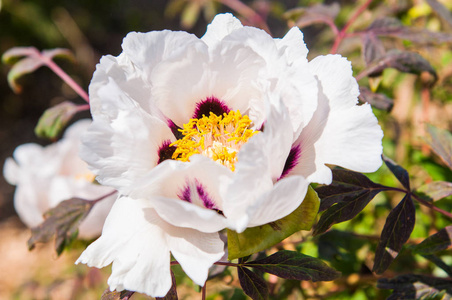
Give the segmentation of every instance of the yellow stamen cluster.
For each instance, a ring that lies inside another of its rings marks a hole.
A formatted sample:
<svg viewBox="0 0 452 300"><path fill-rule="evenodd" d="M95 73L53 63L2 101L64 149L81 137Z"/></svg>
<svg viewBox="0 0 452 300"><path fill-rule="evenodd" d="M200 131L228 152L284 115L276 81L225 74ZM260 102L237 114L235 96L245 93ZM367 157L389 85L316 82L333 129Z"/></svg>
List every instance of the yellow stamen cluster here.
<svg viewBox="0 0 452 300"><path fill-rule="evenodd" d="M249 129L252 123L247 115L243 115L238 111L231 111L228 113L224 113L223 116L218 116L211 112L208 117L204 116L198 119L192 119L187 123L180 130L185 137L176 141L169 146L176 146L176 149L172 156L173 159L183 161L189 161L189 157L194 154L202 154L226 166L234 171L237 160L237 154L242 145L246 143L253 135L260 131Z"/></svg>
<svg viewBox="0 0 452 300"><path fill-rule="evenodd" d="M77 174L75 177L76 180L83 180L89 182L94 182L96 177L93 173L89 172L85 172L87 173Z"/></svg>

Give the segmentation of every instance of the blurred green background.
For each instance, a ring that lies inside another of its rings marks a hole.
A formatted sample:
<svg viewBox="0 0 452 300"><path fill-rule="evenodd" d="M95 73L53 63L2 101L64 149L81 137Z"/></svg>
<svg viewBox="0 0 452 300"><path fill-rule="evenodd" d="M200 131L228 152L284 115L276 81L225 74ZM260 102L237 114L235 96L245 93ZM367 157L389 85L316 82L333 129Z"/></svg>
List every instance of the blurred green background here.
<svg viewBox="0 0 452 300"><path fill-rule="evenodd" d="M215 13L232 12L246 24L258 26L258 22L225 5L235 1L189 0L76 1L50 0L0 0L0 54L13 47L33 46L39 49L67 48L75 52L76 64L58 59L59 65L87 90L95 65L103 54L119 55L122 38L130 31L173 30L186 30L201 37ZM374 110L385 133L383 152L409 171L414 188L435 180L452 181L452 173L424 142L426 122L450 131L452 126L452 43L419 44L407 40L384 38L385 48L415 51L429 61L438 74L439 79L435 86L427 91L419 76L386 69L379 78L359 80L361 86L375 86L377 91L395 100L392 111ZM376 289L376 277L370 271L377 242L387 214L403 196L393 192L379 195L354 220L334 226L332 231L313 239L308 233L297 234L280 246L324 259L344 274L343 278L332 283L278 281L274 278L267 278L278 299L384 299L390 292ZM66 299L97 299L105 288L109 270L88 270L84 266L73 267L72 263L83 248L84 244L56 260L50 244L27 254L26 243L29 233L15 215L13 205L14 188L0 176L0 255L6 258L0 268L12 276L0 280L0 299ZM46 67L19 79L24 92L15 95L8 86L6 78L10 66L2 65L0 69L0 162L10 156L18 145L29 142L48 143L35 137L33 129L42 113L51 106L66 100L83 103L81 99ZM452 34L452 28L438 17L424 0L386 0L372 2L351 27L350 32L363 30L377 18L387 16L396 18L407 26ZM283 1L255 0L242 1L261 15L266 21L274 37L281 37L294 23L283 16L286 11L300 7L311 7L316 4L338 4L340 9L335 21L340 30L362 1ZM408 244L417 244L429 235L448 225L451 221L423 207L417 206L417 224ZM412 255L408 250L403 252L385 276L392 276L408 272L415 272L445 276L444 272L424 258ZM334 39L333 32L323 24L315 24L302 29L310 52L309 58L329 53ZM237 275L232 270L219 279L212 280L209 299L246 299L238 289ZM362 56L362 44L360 38L352 37L343 41L337 51L352 61L355 75L365 67ZM199 294L179 269L177 273L182 299L199 298ZM375 182L395 187L400 185L384 165L379 171L368 176ZM445 210L452 211L451 196L434 203ZM452 254L447 250L440 256L448 264L452 264ZM452 11L452 4L447 0L442 2ZM65 287L63 294L57 294L59 287ZM89 117L89 112L76 117Z"/></svg>

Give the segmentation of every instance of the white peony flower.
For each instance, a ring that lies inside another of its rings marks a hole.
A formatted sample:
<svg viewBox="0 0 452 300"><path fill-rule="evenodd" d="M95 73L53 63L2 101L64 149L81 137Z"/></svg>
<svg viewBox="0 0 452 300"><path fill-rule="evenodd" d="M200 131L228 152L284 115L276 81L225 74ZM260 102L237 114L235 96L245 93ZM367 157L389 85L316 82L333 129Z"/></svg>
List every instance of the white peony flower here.
<svg viewBox="0 0 452 300"><path fill-rule="evenodd" d="M153 296L164 296L171 286L169 264L170 251L188 275L199 285L203 285L207 277L208 268L223 255L223 247L217 231L227 228L241 232L247 228L275 221L291 213L301 204L310 182L331 183L333 175L327 165L337 165L361 172L374 172L381 164L382 132L368 104L357 106L358 86L353 76L350 63L339 55L322 56L308 62L303 36L298 28L293 28L281 39L274 39L262 30L245 26L230 14L217 15L201 39L185 32L166 31L128 34L122 44L123 51L118 57L104 56L97 67L90 86L91 111L94 121L83 138L81 154L101 183L118 189L123 196L114 206L106 223L101 238L88 247L78 261L92 266L103 267L114 262L109 284L111 289L140 291Z"/></svg>
<svg viewBox="0 0 452 300"><path fill-rule="evenodd" d="M44 221L43 214L63 201L75 197L82 198L88 200L94 200L112 192L114 189L94 183L94 175L87 169L87 164L78 157L78 152L80 144L80 136L87 128L91 122L90 120L81 120L69 127L60 141L45 147L35 144L25 144L17 147L13 154L14 158L8 158L5 162L3 171L5 179L11 184L16 186L14 201L15 208L22 221L29 227L35 227ZM117 196L111 196L96 204L88 216L82 223L79 229L79 237L89 239L100 236L105 220Z"/></svg>

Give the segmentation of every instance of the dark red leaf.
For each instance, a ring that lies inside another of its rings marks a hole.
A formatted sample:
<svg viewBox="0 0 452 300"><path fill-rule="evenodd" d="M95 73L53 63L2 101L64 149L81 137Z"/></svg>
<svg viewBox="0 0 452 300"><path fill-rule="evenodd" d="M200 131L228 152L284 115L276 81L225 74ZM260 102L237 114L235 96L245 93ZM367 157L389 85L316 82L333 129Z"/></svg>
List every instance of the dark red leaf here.
<svg viewBox="0 0 452 300"><path fill-rule="evenodd" d="M444 271L450 276L452 276L452 266L451 266L447 264L439 257L435 255L431 254L429 255L422 255L423 257L427 259L431 262L435 264L436 266L440 268Z"/></svg>
<svg viewBox="0 0 452 300"><path fill-rule="evenodd" d="M387 278L382 278L378 280L377 287L381 289L393 289L393 294L388 299L433 299L431 297L439 296L442 293L447 293L448 295L452 295L452 279L429 277L431 276L412 274L404 274L391 279Z"/></svg>
<svg viewBox="0 0 452 300"><path fill-rule="evenodd" d="M393 106L393 99L390 98L383 94L378 93L374 93L367 88L365 87L360 86L360 91L359 100L364 103L368 103L373 107L382 110L388 111L388 112L392 110Z"/></svg>
<svg viewBox="0 0 452 300"><path fill-rule="evenodd" d="M260 260L245 263L244 266L252 267L261 271L272 274L285 279L299 280L324 281L330 281L336 279L340 276L341 273L330 267L321 260L317 258L312 257L293 251L284 250L275 253L272 255Z"/></svg>
<svg viewBox="0 0 452 300"><path fill-rule="evenodd" d="M363 35L362 38L363 47L362 52L363 59L367 66L368 65L384 56L386 51L385 50L382 42L378 39L374 33L370 32L368 33Z"/></svg>
<svg viewBox="0 0 452 300"><path fill-rule="evenodd" d="M31 251L37 243L46 243L56 235L55 248L58 255L60 255L66 246L70 244L78 235L78 227L88 214L96 202L77 198L74 198L64 201L54 208L44 214L45 221L38 226L31 229L32 235L28 241L28 246Z"/></svg>
<svg viewBox="0 0 452 300"><path fill-rule="evenodd" d="M420 44L428 45L430 44L434 45L444 43L452 43L452 34L448 33L439 32L435 32L424 29L404 26L398 19L392 18L381 18L383 19L378 19L372 23L370 27L365 32L374 34L378 36L386 36L405 40L409 40L415 43Z"/></svg>
<svg viewBox="0 0 452 300"><path fill-rule="evenodd" d="M424 185L417 189L416 191L425 195L431 200L436 201L441 199L452 195L452 182L439 181L435 181Z"/></svg>
<svg viewBox="0 0 452 300"><path fill-rule="evenodd" d="M419 75L424 72L428 72L432 76L431 85L432 85L436 82L438 78L436 72L429 62L420 55L418 53L405 51L393 50L389 50L384 56L370 64L364 71L359 74L360 79L365 76L373 76L381 74L382 71L387 68L394 68L402 72L415 74Z"/></svg>
<svg viewBox="0 0 452 300"><path fill-rule="evenodd" d="M448 130L440 129L432 125L427 124L427 134L425 138L426 142L430 145L432 149L444 162L452 171L452 135Z"/></svg>
<svg viewBox="0 0 452 300"><path fill-rule="evenodd" d="M383 155L382 158L386 165L399 181L408 191L410 190L410 186L409 175L407 171L399 165L398 165L393 161L387 157Z"/></svg>
<svg viewBox="0 0 452 300"><path fill-rule="evenodd" d="M252 271L245 267L239 266L237 269L240 284L245 294L252 298L254 300L263 300L268 299L269 295L268 289L266 283L262 278Z"/></svg>
<svg viewBox="0 0 452 300"><path fill-rule="evenodd" d="M329 229L332 225L352 219L365 208L368 203L380 192L387 188L369 180L365 175L355 172L337 169L333 171L333 181L331 185L326 186L322 186L316 189L319 196L321 198L320 211L326 210L322 215L319 221L316 225L313 234L317 235L322 233Z"/></svg>
<svg viewBox="0 0 452 300"><path fill-rule="evenodd" d="M386 270L401 250L403 246L410 236L415 224L415 207L410 195L408 193L403 199L389 214L381 234L381 237L375 253L375 260L373 268L373 272L380 274Z"/></svg>
<svg viewBox="0 0 452 300"><path fill-rule="evenodd" d="M412 251L422 255L427 255L436 253L436 252L444 250L448 248L452 245L452 225L450 225L440 230L435 234L427 238L419 244L413 247L412 246Z"/></svg>

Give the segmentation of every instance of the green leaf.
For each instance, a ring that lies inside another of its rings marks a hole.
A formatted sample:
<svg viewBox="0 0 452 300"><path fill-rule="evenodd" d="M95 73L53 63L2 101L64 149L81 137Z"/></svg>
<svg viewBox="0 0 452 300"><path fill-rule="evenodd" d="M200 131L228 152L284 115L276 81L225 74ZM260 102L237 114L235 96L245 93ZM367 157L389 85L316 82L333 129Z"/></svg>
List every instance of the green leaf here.
<svg viewBox="0 0 452 300"><path fill-rule="evenodd" d="M313 235L318 235L328 230L332 225L352 219L365 208L370 201L380 192L386 188L369 180L365 175L355 172L337 169L333 171L333 181L331 185L326 186L322 186L316 189L321 199L320 211L326 210L321 216L319 221L316 225L314 229Z"/></svg>
<svg viewBox="0 0 452 300"><path fill-rule="evenodd" d="M452 225L450 225L440 230L435 234L427 238L419 244L410 249L418 254L425 255L433 254L439 251L444 250L448 248L452 245Z"/></svg>
<svg viewBox="0 0 452 300"><path fill-rule="evenodd" d="M272 274L285 279L299 280L324 281L330 281L340 277L341 273L330 267L320 259L312 257L293 251L284 250L275 253L272 255L260 260L245 263L244 265L250 267L257 269L264 272Z"/></svg>
<svg viewBox="0 0 452 300"><path fill-rule="evenodd" d="M69 101L65 101L50 108L46 110L40 118L36 127L35 128L35 133L38 137L45 138L54 139L58 137L67 124L72 118L79 110L77 105Z"/></svg>
<svg viewBox="0 0 452 300"><path fill-rule="evenodd" d="M238 266L237 270L240 284L245 294L252 298L254 300L263 300L268 299L269 294L267 286L265 281L258 275L247 268L240 266Z"/></svg>
<svg viewBox="0 0 452 300"><path fill-rule="evenodd" d="M124 290L120 292L115 291L111 291L107 288L103 293L101 297L101 300L129 300L134 293L135 292Z"/></svg>
<svg viewBox="0 0 452 300"><path fill-rule="evenodd" d="M247 256L268 248L278 243L292 234L301 230L310 230L314 222L318 212L319 206L319 199L316 192L310 187L302 203L297 209L287 216L277 221L257 227L248 228L243 232L239 234L233 230L228 230L228 259L230 260Z"/></svg>
<svg viewBox="0 0 452 300"><path fill-rule="evenodd" d="M88 214L96 202L77 198L73 198L64 201L44 214L45 221L38 226L31 229L32 235L28 241L28 246L31 251L37 243L46 243L56 234L55 248L58 255L60 255L66 246L70 244L78 235L78 227Z"/></svg>
<svg viewBox="0 0 452 300"><path fill-rule="evenodd" d="M415 191L427 195L431 200L436 201L449 196L452 195L452 182L438 181L434 181L436 182L431 182L422 186Z"/></svg>
<svg viewBox="0 0 452 300"><path fill-rule="evenodd" d="M430 145L432 149L444 162L452 171L452 135L449 131L441 129L427 123L427 134L425 138L426 142Z"/></svg>
<svg viewBox="0 0 452 300"><path fill-rule="evenodd" d="M382 278L378 280L377 287L381 289L393 289L393 294L387 299L425 299L428 297L436 297L446 293L452 297L452 280L450 279L432 277L424 275L410 274L404 274L391 279L387 278ZM448 299L440 297L439 299Z"/></svg>
<svg viewBox="0 0 452 300"><path fill-rule="evenodd" d="M75 61L75 58L73 54L70 50L63 48L56 48L52 49L42 50L42 55L51 59L56 58L61 58L66 59L73 62Z"/></svg>
<svg viewBox="0 0 452 300"><path fill-rule="evenodd" d="M410 190L410 186L409 175L407 171L399 165L398 165L393 161L387 157L383 155L382 158L386 165L399 181L407 190Z"/></svg>
<svg viewBox="0 0 452 300"><path fill-rule="evenodd" d="M410 236L415 224L415 207L410 195L408 193L399 204L389 213L382 231L380 240L375 253L375 260L373 268L373 272L379 274L383 273L397 256L403 246Z"/></svg>

